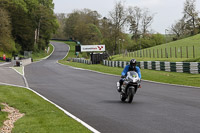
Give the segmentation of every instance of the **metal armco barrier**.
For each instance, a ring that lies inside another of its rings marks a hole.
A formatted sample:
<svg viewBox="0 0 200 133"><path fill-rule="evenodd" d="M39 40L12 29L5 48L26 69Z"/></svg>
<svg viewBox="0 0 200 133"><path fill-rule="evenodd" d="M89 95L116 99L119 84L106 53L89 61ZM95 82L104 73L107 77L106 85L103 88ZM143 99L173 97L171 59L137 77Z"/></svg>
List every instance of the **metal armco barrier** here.
<svg viewBox="0 0 200 133"><path fill-rule="evenodd" d="M89 60L86 60L82 58L73 58L72 61L75 62L87 64L91 64L93 63Z"/></svg>
<svg viewBox="0 0 200 133"><path fill-rule="evenodd" d="M139 61L141 62L137 62L137 66L138 66L142 69L149 69L161 71L175 72L186 73L199 74L200 72L200 63L196 62L168 62L152 61ZM111 61L103 60L103 65L113 67L119 67L124 68L128 63L129 65L129 62L123 61Z"/></svg>

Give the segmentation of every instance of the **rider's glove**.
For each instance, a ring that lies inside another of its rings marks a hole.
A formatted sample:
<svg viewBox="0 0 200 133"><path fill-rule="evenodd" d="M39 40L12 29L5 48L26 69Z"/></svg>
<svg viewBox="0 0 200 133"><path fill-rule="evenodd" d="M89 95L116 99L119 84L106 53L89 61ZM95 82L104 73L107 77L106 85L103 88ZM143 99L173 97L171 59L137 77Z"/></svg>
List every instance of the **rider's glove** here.
<svg viewBox="0 0 200 133"><path fill-rule="evenodd" d="M127 76L123 76L122 74L121 78L125 78Z"/></svg>

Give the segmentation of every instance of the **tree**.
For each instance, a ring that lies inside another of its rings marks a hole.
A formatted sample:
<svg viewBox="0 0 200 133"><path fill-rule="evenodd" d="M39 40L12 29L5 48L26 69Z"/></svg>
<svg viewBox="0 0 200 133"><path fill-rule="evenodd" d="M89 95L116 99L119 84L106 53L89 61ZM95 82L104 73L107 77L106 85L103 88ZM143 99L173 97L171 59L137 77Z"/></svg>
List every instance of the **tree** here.
<svg viewBox="0 0 200 133"><path fill-rule="evenodd" d="M144 38L147 33L148 31L148 29L151 25L153 21L153 15L150 15L149 11L147 10L149 9L145 9L143 12L142 19L142 33Z"/></svg>
<svg viewBox="0 0 200 133"><path fill-rule="evenodd" d="M129 28L131 35L132 33L132 40L133 38L136 42L137 44L139 37L140 39L140 35L143 35L144 38L148 33L149 32L148 29L151 25L152 24L154 15L151 15L149 11L147 10L149 9L142 9L136 6L134 7L129 7L128 10L129 15L128 16L128 22L130 25L130 30Z"/></svg>
<svg viewBox="0 0 200 133"><path fill-rule="evenodd" d="M36 21L38 25L37 25L36 36L37 34L37 41L39 50L43 50L48 46L49 42L49 41L51 38L52 33L56 33L55 32L58 27L56 20L56 18L53 14L52 10L48 10L50 9L42 5L39 5L38 10L34 13L36 13L36 19L37 17ZM39 42L41 43L38 43Z"/></svg>
<svg viewBox="0 0 200 133"><path fill-rule="evenodd" d="M99 29L99 21L100 13L99 15L97 11L92 11L89 9L85 9L81 10L77 10L67 16L65 26L65 32L68 38L71 38L79 41L83 44L95 44L100 43L102 37L101 32Z"/></svg>
<svg viewBox="0 0 200 133"><path fill-rule="evenodd" d="M101 38L102 40L102 36L101 32L97 26L93 24L88 24L89 31L88 29L89 33L88 31L88 37L85 39L89 42L86 43L91 44L100 44Z"/></svg>
<svg viewBox="0 0 200 133"><path fill-rule="evenodd" d="M14 41L21 46L22 50L22 52L25 50L32 50L30 51L36 50L40 50L44 49L44 46L47 46L51 37L51 34L56 31L55 30L57 27L56 19L53 14L53 6L52 0L4 0L0 0L0 7L2 7L6 9L9 13L10 14L12 31L12 36L15 40Z"/></svg>
<svg viewBox="0 0 200 133"><path fill-rule="evenodd" d="M186 2L184 4L184 12L183 10L184 17L183 17L186 21L186 26L187 30L189 30L192 36L193 35L197 33L196 28L199 22L198 19L198 11L196 11L196 6L195 4L196 0L186 0Z"/></svg>
<svg viewBox="0 0 200 133"><path fill-rule="evenodd" d="M63 13L57 13L59 14L55 14L56 18L57 18L57 22L59 26L58 30L56 32L53 36L53 38L60 39L68 39L65 35L64 29L65 27L66 15Z"/></svg>
<svg viewBox="0 0 200 133"><path fill-rule="evenodd" d="M96 11L87 10L89 11L87 12L86 13L86 18L88 18L87 23L91 23L97 26L99 26L99 20L101 17L101 15Z"/></svg>
<svg viewBox="0 0 200 133"><path fill-rule="evenodd" d="M112 26L113 28L111 20L107 19L109 18L104 17L98 22L100 22L99 27L102 34L102 37L105 38L110 38L112 33Z"/></svg>
<svg viewBox="0 0 200 133"><path fill-rule="evenodd" d="M184 19L182 19L180 20L171 26L170 30L172 34L175 34L177 39L178 39L185 34L186 24L184 21Z"/></svg>
<svg viewBox="0 0 200 133"><path fill-rule="evenodd" d="M140 23L142 16L142 11L139 7L135 6L137 7L129 7L128 10L129 15L128 16L128 21L130 24L130 33L134 34L132 35L132 39L134 39L137 43L137 41L139 37L140 31L139 29Z"/></svg>
<svg viewBox="0 0 200 133"><path fill-rule="evenodd" d="M122 29L124 25L127 20L127 13L125 7L122 3L121 1L120 1L116 3L114 7L113 11L112 11L109 13L110 19L113 25L113 32L114 42L114 46L113 53L115 53L117 49L117 46L120 35L122 33Z"/></svg>
<svg viewBox="0 0 200 133"><path fill-rule="evenodd" d="M76 39L74 35L75 31L75 28L79 21L80 15L78 11L74 11L73 13L68 14L68 17L66 18L65 25L65 30L64 31L68 39L69 38Z"/></svg>
<svg viewBox="0 0 200 133"><path fill-rule="evenodd" d="M11 52L15 50L15 44L12 38L11 33L12 28L11 27L11 22L9 14L5 9L1 8L0 9L0 19L1 17L0 24L0 50L7 51L7 52Z"/></svg>

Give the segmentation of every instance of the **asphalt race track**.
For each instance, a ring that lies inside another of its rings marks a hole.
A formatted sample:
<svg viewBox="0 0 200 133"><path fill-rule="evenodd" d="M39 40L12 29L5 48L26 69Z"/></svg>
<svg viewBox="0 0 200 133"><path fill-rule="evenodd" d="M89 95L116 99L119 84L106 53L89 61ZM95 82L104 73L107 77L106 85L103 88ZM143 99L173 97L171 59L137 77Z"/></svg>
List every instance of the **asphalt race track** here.
<svg viewBox="0 0 200 133"><path fill-rule="evenodd" d="M177 133L200 133L200 89L198 88L182 87L170 85L164 85L142 81L142 89L139 89L131 104L121 102L120 97L116 89L116 83L119 79L119 77L97 73L85 70L74 69L74 68L58 64L57 61L65 57L69 47L65 44L61 43L52 42L55 47L54 53L47 59L37 63L34 63L25 67L25 77L26 77L30 88L31 88L79 118L97 130L103 133Z"/></svg>

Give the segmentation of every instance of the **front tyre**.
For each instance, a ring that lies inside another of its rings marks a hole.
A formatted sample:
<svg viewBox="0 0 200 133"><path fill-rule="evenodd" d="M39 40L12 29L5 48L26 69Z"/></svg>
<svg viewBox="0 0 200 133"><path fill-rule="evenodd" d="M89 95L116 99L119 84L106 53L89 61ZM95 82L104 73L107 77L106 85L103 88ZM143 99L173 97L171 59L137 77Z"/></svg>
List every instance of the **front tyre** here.
<svg viewBox="0 0 200 133"><path fill-rule="evenodd" d="M126 99L127 98L125 94L123 93L121 93L120 96L121 101L124 102Z"/></svg>
<svg viewBox="0 0 200 133"><path fill-rule="evenodd" d="M135 93L135 89L131 87L129 87L127 91L127 97L128 95L127 99L128 103L131 103L133 99Z"/></svg>

